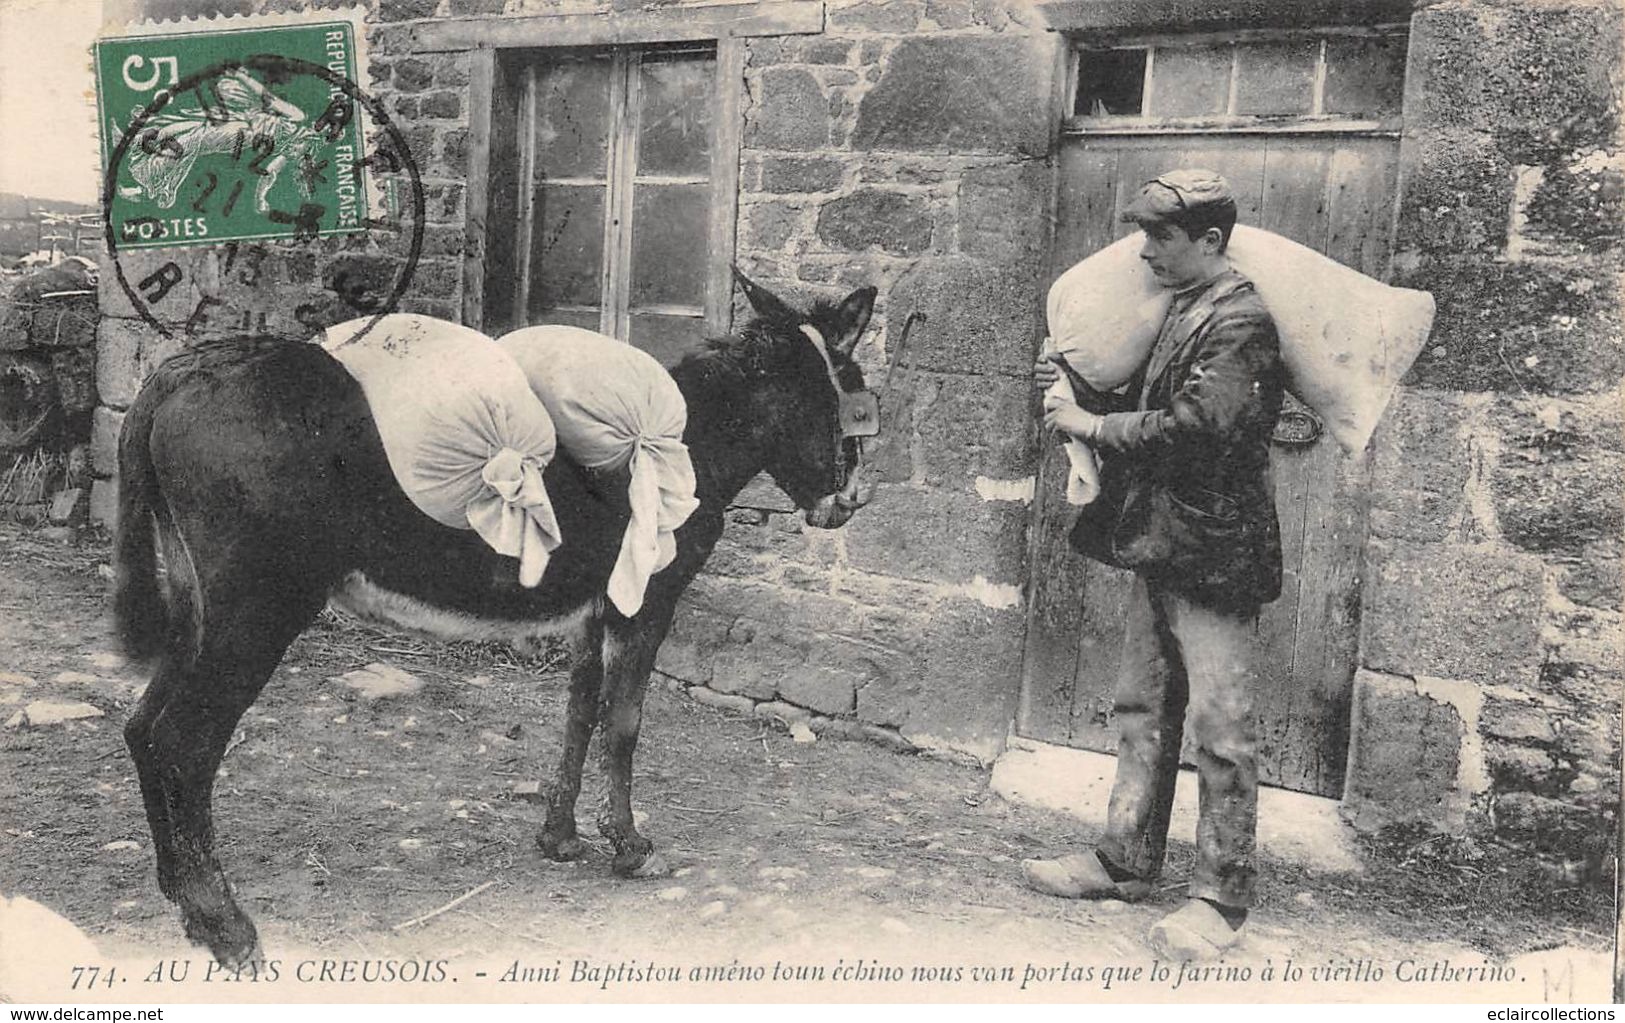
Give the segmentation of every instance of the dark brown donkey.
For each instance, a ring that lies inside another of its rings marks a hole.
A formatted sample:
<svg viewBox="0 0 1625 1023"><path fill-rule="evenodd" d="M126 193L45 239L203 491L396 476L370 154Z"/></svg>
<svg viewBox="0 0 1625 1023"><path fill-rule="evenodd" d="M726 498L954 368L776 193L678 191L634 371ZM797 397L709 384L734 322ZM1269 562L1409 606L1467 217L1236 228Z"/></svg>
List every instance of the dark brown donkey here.
<svg viewBox="0 0 1625 1023"><path fill-rule="evenodd" d="M598 827L614 846L613 870L623 877L664 871L650 843L633 825L631 767L648 676L678 600L722 534L725 508L749 480L765 469L817 527L838 528L859 506L856 442L843 432L840 408L864 393L863 377L850 355L870 318L876 289L860 288L836 306L820 304L804 315L740 276L757 316L740 332L685 358L671 371L688 404L687 441L696 473L699 508L678 531L676 561L652 578L642 610L627 619L605 598L629 515L625 473L590 473L559 453L543 476L565 538L537 588L519 586L516 560L495 554L471 531L445 528L415 508L397 485L360 386L317 345L243 338L204 345L165 362L141 390L124 423L119 452L121 479L115 610L122 641L133 657L157 660L152 681L125 730L153 836L160 889L181 910L187 935L229 965L258 955L256 928L238 905L214 852L211 791L228 739L290 645L331 598L446 637L568 637L574 654L564 743L538 844L561 861L582 855L574 814L589 736L599 726L609 793ZM159 547L168 569L161 583L155 565ZM824 340L828 362L808 333Z"/></svg>

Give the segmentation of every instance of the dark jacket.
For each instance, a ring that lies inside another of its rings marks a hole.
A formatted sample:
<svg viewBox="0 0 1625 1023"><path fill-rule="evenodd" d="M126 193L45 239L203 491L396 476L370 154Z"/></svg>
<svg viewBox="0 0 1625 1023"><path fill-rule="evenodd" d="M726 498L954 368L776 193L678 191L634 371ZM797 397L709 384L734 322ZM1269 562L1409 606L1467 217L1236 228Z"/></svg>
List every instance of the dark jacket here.
<svg viewBox="0 0 1625 1023"><path fill-rule="evenodd" d="M1096 447L1102 459L1102 494L1084 509L1072 533L1073 546L1097 560L1131 570L1205 603L1242 610L1275 600L1281 589L1281 549L1270 465L1270 440L1283 397L1284 375L1275 325L1250 281L1233 270L1175 296L1147 364L1122 395L1097 392L1073 376L1080 406L1105 416Z"/></svg>

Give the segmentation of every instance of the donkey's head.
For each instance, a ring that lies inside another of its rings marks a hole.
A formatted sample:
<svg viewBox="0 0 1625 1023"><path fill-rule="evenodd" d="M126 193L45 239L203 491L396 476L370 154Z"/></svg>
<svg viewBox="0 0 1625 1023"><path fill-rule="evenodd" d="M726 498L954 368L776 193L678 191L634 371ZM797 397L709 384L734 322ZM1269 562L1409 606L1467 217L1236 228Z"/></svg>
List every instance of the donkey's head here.
<svg viewBox="0 0 1625 1023"><path fill-rule="evenodd" d="M835 305L818 301L806 314L798 311L735 269L735 277L757 316L744 332L755 337L759 353L755 371L766 385L756 392L762 405L757 414L766 426L766 471L804 512L808 525L831 529L843 525L871 496L860 491L861 438L879 430L877 401L865 386L863 374L851 355L869 322L877 289L860 288Z"/></svg>

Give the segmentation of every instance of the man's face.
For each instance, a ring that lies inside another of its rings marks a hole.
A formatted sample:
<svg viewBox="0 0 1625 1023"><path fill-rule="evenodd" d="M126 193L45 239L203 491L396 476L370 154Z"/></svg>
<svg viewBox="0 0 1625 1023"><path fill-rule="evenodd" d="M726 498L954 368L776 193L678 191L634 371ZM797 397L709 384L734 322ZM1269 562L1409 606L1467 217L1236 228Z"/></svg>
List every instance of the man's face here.
<svg viewBox="0 0 1625 1023"><path fill-rule="evenodd" d="M1209 275L1209 264L1214 247L1206 235L1193 240L1180 227L1165 223L1149 223L1143 225L1144 243L1139 255L1150 267L1159 285L1165 288L1179 288L1198 282Z"/></svg>

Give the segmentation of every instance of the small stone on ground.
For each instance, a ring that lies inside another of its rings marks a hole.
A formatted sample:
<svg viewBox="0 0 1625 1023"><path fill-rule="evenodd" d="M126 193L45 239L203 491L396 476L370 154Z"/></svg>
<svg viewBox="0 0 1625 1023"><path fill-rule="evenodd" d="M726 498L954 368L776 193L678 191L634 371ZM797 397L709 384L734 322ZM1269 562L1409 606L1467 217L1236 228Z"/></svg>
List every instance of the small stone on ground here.
<svg viewBox="0 0 1625 1023"><path fill-rule="evenodd" d="M412 694L422 689L425 684L423 680L403 670L387 664L376 662L338 676L337 680L353 689L365 700L372 701Z"/></svg>

